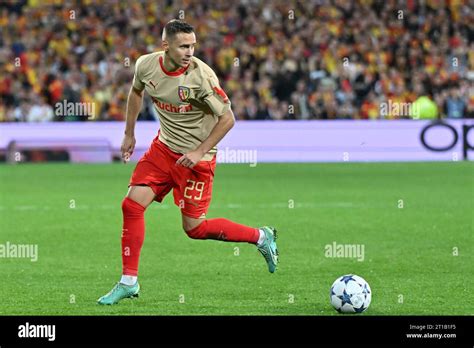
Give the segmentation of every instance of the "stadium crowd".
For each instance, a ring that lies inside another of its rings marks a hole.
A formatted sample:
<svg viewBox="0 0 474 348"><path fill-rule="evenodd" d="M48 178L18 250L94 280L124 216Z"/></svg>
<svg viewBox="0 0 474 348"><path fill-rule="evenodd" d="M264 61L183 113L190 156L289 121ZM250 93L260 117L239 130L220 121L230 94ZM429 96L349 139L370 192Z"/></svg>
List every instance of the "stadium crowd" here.
<svg viewBox="0 0 474 348"><path fill-rule="evenodd" d="M182 18L195 27L198 43L195 54L216 71L224 89L231 99L236 118L241 120L326 119L355 119L406 118L410 116L394 110L382 114L381 105L413 102L422 96L428 96L436 105L438 117L457 118L474 116L474 10L469 0L383 1L367 0L349 1L345 0L265 1L242 0L194 1L62 1L20 0L1 2L0 7L0 121L18 122L80 120L91 119L80 115L72 116L59 115L54 110L56 103L67 102L95 103L94 120L124 120L126 100L133 76L134 62L140 55L160 49L162 27L171 18ZM151 102L147 97L139 120L151 120L157 118Z"/></svg>

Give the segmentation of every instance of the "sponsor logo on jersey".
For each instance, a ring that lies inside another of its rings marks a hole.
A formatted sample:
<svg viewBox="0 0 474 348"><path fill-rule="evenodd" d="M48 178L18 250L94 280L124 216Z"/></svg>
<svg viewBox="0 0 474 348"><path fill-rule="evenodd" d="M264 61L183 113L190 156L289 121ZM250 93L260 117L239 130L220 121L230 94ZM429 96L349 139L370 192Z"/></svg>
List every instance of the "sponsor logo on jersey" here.
<svg viewBox="0 0 474 348"><path fill-rule="evenodd" d="M191 104L181 105L176 105L169 103L165 103L154 97L152 97L152 99L157 108L168 112L181 113L187 112L193 110Z"/></svg>
<svg viewBox="0 0 474 348"><path fill-rule="evenodd" d="M190 89L188 87L180 86L178 88L178 95L181 101L187 101L190 95Z"/></svg>

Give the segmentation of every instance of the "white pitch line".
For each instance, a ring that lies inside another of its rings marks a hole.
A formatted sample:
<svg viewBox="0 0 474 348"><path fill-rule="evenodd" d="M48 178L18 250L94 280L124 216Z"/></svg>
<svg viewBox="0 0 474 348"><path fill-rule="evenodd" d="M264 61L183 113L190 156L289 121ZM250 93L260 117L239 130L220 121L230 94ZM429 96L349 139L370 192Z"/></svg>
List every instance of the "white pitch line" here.
<svg viewBox="0 0 474 348"><path fill-rule="evenodd" d="M37 207L36 206L32 206L26 205L28 206L20 206L14 207L18 210L24 211L25 210L37 210Z"/></svg>
<svg viewBox="0 0 474 348"><path fill-rule="evenodd" d="M351 202L330 202L324 203L302 202L294 202L291 208L289 203L281 202L282 203L260 204L247 204L229 203L221 205L219 204L211 204L211 208L226 209L244 209L253 208L266 209L271 208L280 209L292 209L303 208L307 209L322 208L345 208L362 207L362 205L357 205ZM82 210L119 210L121 209L120 205L97 205L99 206L78 204L74 207L70 207L67 204L63 206L49 206L23 205L10 207L8 206L0 206L0 210L10 210L10 209L22 211L35 210L57 210L61 209ZM175 204L153 204L148 208L155 210L171 208Z"/></svg>

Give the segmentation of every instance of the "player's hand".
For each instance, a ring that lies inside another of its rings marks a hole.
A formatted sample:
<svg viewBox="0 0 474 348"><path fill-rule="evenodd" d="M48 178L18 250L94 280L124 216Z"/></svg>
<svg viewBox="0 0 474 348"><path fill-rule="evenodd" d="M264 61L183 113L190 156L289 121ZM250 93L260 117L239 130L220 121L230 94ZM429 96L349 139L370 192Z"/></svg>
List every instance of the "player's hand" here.
<svg viewBox="0 0 474 348"><path fill-rule="evenodd" d="M121 147L122 159L124 163L127 163L130 159L130 158L133 153L136 141L134 136L125 135L123 139Z"/></svg>
<svg viewBox="0 0 474 348"><path fill-rule="evenodd" d="M202 159L203 155L200 151L192 151L186 154L185 154L179 158L176 162L177 165L182 165L180 166L191 168L194 166Z"/></svg>

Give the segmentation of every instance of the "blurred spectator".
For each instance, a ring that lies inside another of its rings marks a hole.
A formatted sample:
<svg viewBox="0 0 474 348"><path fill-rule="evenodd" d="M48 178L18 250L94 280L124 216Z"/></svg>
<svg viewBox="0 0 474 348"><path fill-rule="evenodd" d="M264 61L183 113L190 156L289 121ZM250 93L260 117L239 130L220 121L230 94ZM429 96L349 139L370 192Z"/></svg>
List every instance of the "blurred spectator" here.
<svg viewBox="0 0 474 348"><path fill-rule="evenodd" d="M474 98L471 98L469 103L468 104L466 112L465 117L468 118L474 119Z"/></svg>
<svg viewBox="0 0 474 348"><path fill-rule="evenodd" d="M25 99L20 102L20 103L13 111L13 115L9 119L9 121L28 121L27 117L29 114L31 107L29 99Z"/></svg>
<svg viewBox="0 0 474 348"><path fill-rule="evenodd" d="M308 99L307 88L306 84L304 80L300 80L297 84L296 89L291 96L291 102L294 107L294 114L298 116L298 118L304 119L308 119L310 116L310 112L308 104Z"/></svg>
<svg viewBox="0 0 474 348"><path fill-rule="evenodd" d="M124 120L126 100L134 69L134 63L140 55L160 49L162 28L167 21L180 15L195 27L198 43L195 54L216 70L222 85L231 99L236 117L244 120L321 119L353 118L357 119L402 118L406 115L391 113L385 116L380 113L381 103L412 103L421 96L428 94L433 96L442 117L458 118L473 115L472 88L474 75L474 11L471 0L384 1L380 0L277 0L199 1L181 0L128 2L124 0L94 2L88 1L0 1L0 121L58 121L87 120L83 117L52 117L45 103L52 107L60 101L94 103L96 112L93 120ZM157 116L148 97L138 120L154 120ZM34 100L34 94L40 95L41 103ZM48 113L40 116L40 109Z"/></svg>
<svg viewBox="0 0 474 348"><path fill-rule="evenodd" d="M45 96L39 96L34 98L34 103L28 111L26 118L26 122L41 122L52 121L54 116L53 108L47 103Z"/></svg>
<svg viewBox="0 0 474 348"><path fill-rule="evenodd" d="M459 89L454 89L454 88L450 90L450 95L446 98L445 107L447 118L463 118L465 115L466 104L462 97Z"/></svg>
<svg viewBox="0 0 474 348"><path fill-rule="evenodd" d="M420 96L413 104L413 108L411 116L415 119L436 119L439 114L439 110L437 104L427 96Z"/></svg>

